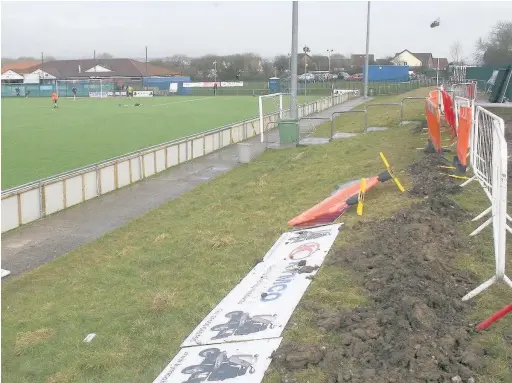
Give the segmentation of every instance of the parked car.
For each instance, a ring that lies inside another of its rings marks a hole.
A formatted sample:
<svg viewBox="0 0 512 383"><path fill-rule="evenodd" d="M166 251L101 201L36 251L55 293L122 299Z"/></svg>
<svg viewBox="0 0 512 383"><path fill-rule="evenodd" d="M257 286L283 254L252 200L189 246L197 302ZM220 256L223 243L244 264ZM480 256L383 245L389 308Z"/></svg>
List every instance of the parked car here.
<svg viewBox="0 0 512 383"><path fill-rule="evenodd" d="M351 76L349 76L348 80L351 81L362 81L363 77L363 74L361 73L357 73L359 74L355 74Z"/></svg>
<svg viewBox="0 0 512 383"><path fill-rule="evenodd" d="M298 76L298 81L301 82L305 82L310 83L308 82L313 82L315 81L315 77L314 75L309 73L306 73Z"/></svg>
<svg viewBox="0 0 512 383"><path fill-rule="evenodd" d="M342 80L346 80L351 76L348 73L344 72L339 72L337 76L337 78Z"/></svg>

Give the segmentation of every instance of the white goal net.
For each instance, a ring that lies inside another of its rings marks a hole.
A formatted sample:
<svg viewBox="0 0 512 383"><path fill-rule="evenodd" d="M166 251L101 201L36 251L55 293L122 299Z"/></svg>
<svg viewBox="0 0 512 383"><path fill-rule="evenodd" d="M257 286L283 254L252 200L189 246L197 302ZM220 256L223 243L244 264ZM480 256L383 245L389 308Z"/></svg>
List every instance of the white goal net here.
<svg viewBox="0 0 512 383"><path fill-rule="evenodd" d="M113 81L105 81L101 79L89 79L85 80L57 80L56 85L57 96L66 98L81 97L104 98L113 95L114 90Z"/></svg>

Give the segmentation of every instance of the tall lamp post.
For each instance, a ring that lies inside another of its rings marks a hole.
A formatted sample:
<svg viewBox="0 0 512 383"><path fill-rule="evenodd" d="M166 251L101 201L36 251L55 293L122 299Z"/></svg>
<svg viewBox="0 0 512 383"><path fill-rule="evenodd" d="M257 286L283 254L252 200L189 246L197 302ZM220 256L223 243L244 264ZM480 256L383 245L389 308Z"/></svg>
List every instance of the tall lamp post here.
<svg viewBox="0 0 512 383"><path fill-rule="evenodd" d="M328 71L330 75L331 72L331 55L333 51L333 49L327 49L328 57Z"/></svg>
<svg viewBox="0 0 512 383"><path fill-rule="evenodd" d="M439 84L439 55L437 58L436 79L436 85L438 88ZM440 18L437 18L435 21L430 24L430 26L431 28L435 28L439 26L440 24Z"/></svg>
<svg viewBox="0 0 512 383"><path fill-rule="evenodd" d="M215 61L213 62L214 68L214 81L216 84L217 80L217 61Z"/></svg>
<svg viewBox="0 0 512 383"><path fill-rule="evenodd" d="M307 96L307 75L306 77L307 69L307 61L308 53L311 51L309 47L308 46L304 46L303 48L304 56L304 65L305 63L304 70L304 91L305 89L304 95Z"/></svg>
<svg viewBox="0 0 512 383"><path fill-rule="evenodd" d="M290 59L290 88L291 92L290 103L291 120L297 120L298 118L297 91L298 87L297 80L297 75L298 67L297 63L298 53L298 1L292 1L292 37Z"/></svg>
<svg viewBox="0 0 512 383"><path fill-rule="evenodd" d="M367 24L366 45L365 65L364 70L364 99L368 98L368 77L369 55L369 47L370 25L370 1L368 1L367 8Z"/></svg>

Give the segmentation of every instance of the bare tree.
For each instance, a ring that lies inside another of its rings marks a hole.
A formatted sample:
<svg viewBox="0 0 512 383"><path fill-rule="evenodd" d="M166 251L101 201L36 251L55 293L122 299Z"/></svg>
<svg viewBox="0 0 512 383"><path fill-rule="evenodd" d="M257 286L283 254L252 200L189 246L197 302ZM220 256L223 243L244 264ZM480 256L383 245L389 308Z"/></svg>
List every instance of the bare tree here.
<svg viewBox="0 0 512 383"><path fill-rule="evenodd" d="M463 60L462 55L462 47L460 42L458 41L457 41L451 45L450 49L450 53L452 60L453 64L461 64Z"/></svg>
<svg viewBox="0 0 512 383"><path fill-rule="evenodd" d="M480 64L494 66L509 65L512 61L512 22L508 21L501 21L494 26L486 39L480 38L476 44L476 52L475 59Z"/></svg>

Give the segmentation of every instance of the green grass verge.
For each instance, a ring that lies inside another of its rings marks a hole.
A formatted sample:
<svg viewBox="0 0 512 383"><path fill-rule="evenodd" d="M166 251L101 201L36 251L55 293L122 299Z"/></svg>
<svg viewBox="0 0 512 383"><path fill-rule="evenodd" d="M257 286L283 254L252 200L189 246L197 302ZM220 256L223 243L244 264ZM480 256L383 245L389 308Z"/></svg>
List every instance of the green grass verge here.
<svg viewBox="0 0 512 383"><path fill-rule="evenodd" d="M65 97L59 100L59 110L53 110L50 98L2 98L2 189L8 188L77 168L143 148L258 116L258 97L162 97L143 99L99 99L85 98L74 101ZM277 110L277 104L271 99L265 99L264 113L269 113ZM313 100L321 96L298 97L301 103ZM132 107L135 102L141 103L142 107ZM131 107L118 107L118 104L129 105ZM289 104L286 99L284 107Z"/></svg>
<svg viewBox="0 0 512 383"><path fill-rule="evenodd" d="M404 127L333 142L328 145L266 152L263 156L185 194L121 228L46 265L6 282L3 287L2 312L2 374L5 381L22 382L148 382L153 380L178 350L182 341L269 249L282 232L287 230L286 221L326 197L339 183L379 173L383 168L378 152L383 151L407 188L409 181L402 170L421 154L413 149L425 144L425 136L412 134ZM352 307L365 302L364 292L356 276L349 271L323 267L303 299L331 305ZM361 220L371 220L386 216L410 201L391 182L376 187L365 199L365 215L361 219L351 210L344 219L348 227L334 244L337 248L354 239L353 224ZM486 372L489 382L507 382L503 365L512 351L508 345L504 347L498 331L511 331L511 323L504 321L479 339L488 342L494 368ZM315 328L307 311L299 306L284 337L305 342L329 341ZM478 297L479 305L475 317L483 318L502 305L504 290L498 286ZM482 281L492 273L493 258L488 249L475 255L470 266L481 271ZM322 372L312 369L300 373L297 381L323 382ZM98 334L89 345L81 342L90 331ZM277 374L271 371L265 382L279 382Z"/></svg>

